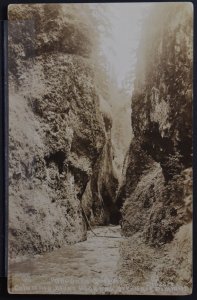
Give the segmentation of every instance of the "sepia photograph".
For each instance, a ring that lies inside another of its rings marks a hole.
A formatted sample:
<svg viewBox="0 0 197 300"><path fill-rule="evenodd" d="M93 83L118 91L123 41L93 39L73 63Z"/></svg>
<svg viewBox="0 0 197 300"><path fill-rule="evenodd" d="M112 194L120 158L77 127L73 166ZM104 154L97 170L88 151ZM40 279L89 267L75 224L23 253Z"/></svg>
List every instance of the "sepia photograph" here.
<svg viewBox="0 0 197 300"><path fill-rule="evenodd" d="M193 68L193 6L192 2L133 3L124 3L11 4L8 8L8 53L9 143L8 256L8 293L13 294L132 295L190 295L192 290L192 138Z"/></svg>

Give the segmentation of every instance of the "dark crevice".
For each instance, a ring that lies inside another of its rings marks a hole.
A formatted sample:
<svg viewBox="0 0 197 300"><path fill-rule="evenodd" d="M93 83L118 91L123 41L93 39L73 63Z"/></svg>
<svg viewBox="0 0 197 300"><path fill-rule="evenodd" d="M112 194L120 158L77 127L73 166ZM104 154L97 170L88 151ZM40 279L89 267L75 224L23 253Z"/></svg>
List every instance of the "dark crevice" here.
<svg viewBox="0 0 197 300"><path fill-rule="evenodd" d="M48 167L51 165L49 164L53 162L57 165L60 175L63 171L64 167L64 161L66 157L65 153L64 152L60 150L61 151L54 152L56 153L51 153L47 156L44 157L44 158L46 162L46 166Z"/></svg>

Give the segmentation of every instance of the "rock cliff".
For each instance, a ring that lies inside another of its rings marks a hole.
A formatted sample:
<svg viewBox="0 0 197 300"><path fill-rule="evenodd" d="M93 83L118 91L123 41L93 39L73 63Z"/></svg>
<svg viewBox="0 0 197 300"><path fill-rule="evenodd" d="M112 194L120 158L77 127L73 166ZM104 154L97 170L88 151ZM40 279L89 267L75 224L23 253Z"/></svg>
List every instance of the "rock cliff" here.
<svg viewBox="0 0 197 300"><path fill-rule="evenodd" d="M192 6L188 4L162 4L155 8L144 26L143 34L139 48L135 83L132 98L132 129L135 134L126 157L123 175L123 182L118 192L117 201L120 207L123 205L123 217L122 224L123 232L127 235L142 231L147 242L155 246L172 241L177 230L182 225L190 222L192 217L192 209L191 205L192 195L192 73Z"/></svg>
<svg viewBox="0 0 197 300"><path fill-rule="evenodd" d="M167 3L163 4L159 3L147 20L144 29L138 53L138 62L136 70L136 77L132 99L132 127L134 134L130 147L125 158L122 183L117 194L117 205L121 207L122 215L121 225L123 234L129 238L123 242L121 255L122 261L122 273L130 284L144 288L149 287L149 294L191 294L192 290L192 62L192 5L187 3Z"/></svg>
<svg viewBox="0 0 197 300"><path fill-rule="evenodd" d="M170 180L174 174L178 174L183 169L191 166L192 160L191 156L192 152L192 50L192 13L190 4L173 4L169 7L163 4L153 12L151 16L152 22L147 25L148 29L144 32L139 52L139 58L136 75L135 88L132 100L132 126L135 136L139 139L143 149L147 151L152 157L156 161L160 163L166 180Z"/></svg>
<svg viewBox="0 0 197 300"><path fill-rule="evenodd" d="M108 103L103 99L101 99L100 104L100 108L104 120L105 128L105 136L106 142L102 150L102 153L96 164L95 163L93 174L88 184L85 192L83 196L82 203L85 210L87 216L91 224L95 225L110 224L117 224L120 217L118 208L115 201L116 199L116 193L118 186L118 180L115 173L113 161L114 155L112 144L112 119L110 111L110 107Z"/></svg>
<svg viewBox="0 0 197 300"><path fill-rule="evenodd" d="M80 7L68 4L65 11L60 5L37 5L9 6L9 13L9 123L9 229L9 247L12 257L17 254L38 253L51 250L64 244L85 240L87 230L82 208L82 197L88 183L92 185L93 193L98 192L92 182L99 172L107 172L106 176L113 182L110 169L111 163L111 147L109 140L111 121L101 113L99 99L99 93L94 80L94 71L90 59L94 46L94 40L90 31L88 12L85 12L86 19L84 24L84 11ZM97 197L93 202L100 214L101 207L97 203ZM107 165L100 171L100 161L105 161ZM104 192L108 198L108 187L103 184ZM107 222L103 220L99 223Z"/></svg>

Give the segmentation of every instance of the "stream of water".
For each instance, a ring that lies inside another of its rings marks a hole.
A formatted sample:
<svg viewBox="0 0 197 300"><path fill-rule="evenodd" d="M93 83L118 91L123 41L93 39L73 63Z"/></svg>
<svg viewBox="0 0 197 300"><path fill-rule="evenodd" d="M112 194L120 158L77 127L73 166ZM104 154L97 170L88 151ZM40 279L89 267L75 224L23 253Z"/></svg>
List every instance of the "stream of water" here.
<svg viewBox="0 0 197 300"><path fill-rule="evenodd" d="M120 258L120 245L123 238L119 226L104 226L95 228L95 232L98 236L89 231L87 240L73 245L66 245L59 249L52 252L34 256L23 261L11 263L9 267L9 292L11 293L60 294L114 294L121 293L121 285L118 273Z"/></svg>

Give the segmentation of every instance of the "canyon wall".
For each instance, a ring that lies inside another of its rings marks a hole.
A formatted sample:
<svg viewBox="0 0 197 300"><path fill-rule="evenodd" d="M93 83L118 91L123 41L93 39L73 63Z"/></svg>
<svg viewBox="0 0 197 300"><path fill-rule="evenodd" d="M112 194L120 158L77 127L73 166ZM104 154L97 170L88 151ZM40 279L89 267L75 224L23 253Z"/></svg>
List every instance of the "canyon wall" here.
<svg viewBox="0 0 197 300"><path fill-rule="evenodd" d="M60 5L27 5L9 6L9 151L9 250L12 258L17 254L39 253L60 247L65 243L72 243L86 239L87 226L82 207L82 198L88 183L92 186L93 193L97 192L98 187L92 184L100 171L104 177L106 172L110 182L104 185L106 196L105 203L110 202L111 192L107 188L113 183L117 184L111 172L110 118L103 116L100 106L100 96L94 80L94 71L91 60L95 42L91 30L91 20L90 12L83 9L80 4L74 5L67 4L65 9ZM94 198L94 204L97 208L97 214L101 214L100 199ZM107 162L101 171L101 161ZM99 223L110 222L102 219ZM86 207L84 203L84 211Z"/></svg>
<svg viewBox="0 0 197 300"><path fill-rule="evenodd" d="M83 196L82 203L87 217L92 225L98 225L117 224L120 217L119 209L116 204L116 193L118 186L118 181L117 177L115 173L115 169L113 160L114 158L114 151L112 145L112 124L113 120L110 111L110 107L108 103L101 97L100 106L105 125L105 135L106 141L105 145L102 150L102 153L96 164L95 163L93 174L90 181L89 181L85 192Z"/></svg>
<svg viewBox="0 0 197 300"><path fill-rule="evenodd" d="M134 136L124 161L122 182L118 192L116 201L122 212L121 226L123 235L128 237L123 243L121 252L122 266L121 273L130 285L143 288L142 291L148 287L148 294L179 295L188 295L192 293L192 99L193 29L193 12L191 3L160 3L155 6L143 27L143 34L138 51L138 62L136 70L136 77L132 99L132 127Z"/></svg>
<svg viewBox="0 0 197 300"><path fill-rule="evenodd" d="M144 29L138 53L138 62L136 70L136 77L132 99L132 127L134 136L125 160L123 175L123 181L117 196L117 202L123 213L122 228L124 234L130 236L137 232L142 232L147 242L157 247L173 240L175 234L182 225L191 222L192 216L192 99L192 46L192 5L187 3L173 4L164 4L156 6L144 25Z"/></svg>

